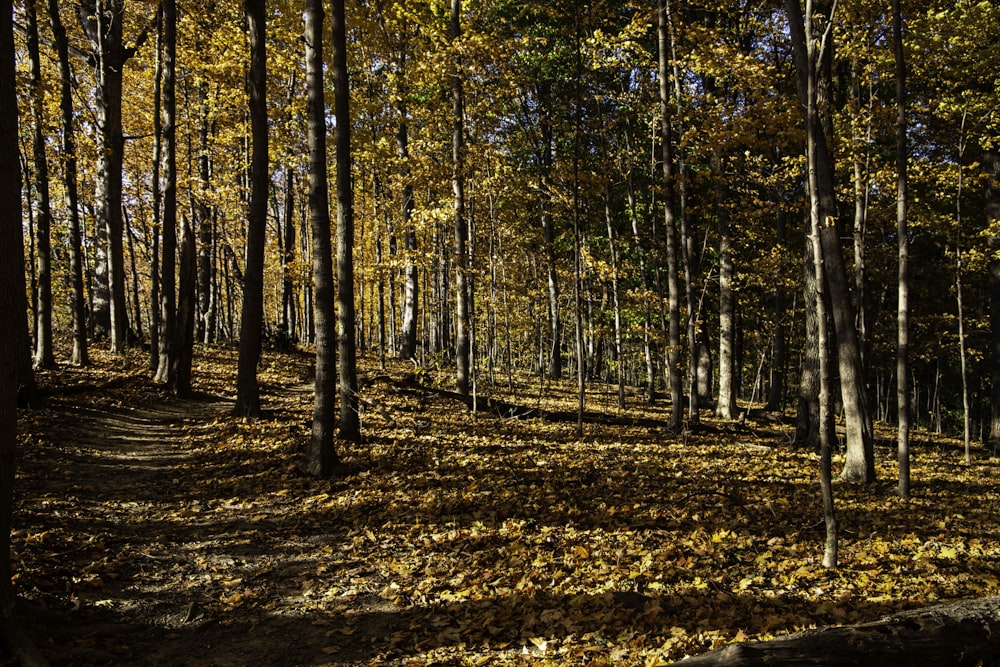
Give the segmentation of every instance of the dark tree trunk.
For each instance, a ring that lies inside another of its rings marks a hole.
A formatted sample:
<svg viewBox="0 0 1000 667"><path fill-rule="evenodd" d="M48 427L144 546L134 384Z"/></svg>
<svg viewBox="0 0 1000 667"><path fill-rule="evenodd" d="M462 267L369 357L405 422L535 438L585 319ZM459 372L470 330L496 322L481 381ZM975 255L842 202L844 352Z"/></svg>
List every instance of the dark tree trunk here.
<svg viewBox="0 0 1000 667"><path fill-rule="evenodd" d="M810 242L807 235L803 263L803 289L805 320L804 341L801 352L801 364L797 405L796 427L794 443L795 447L819 448L819 359L817 338L818 332L816 301L815 296L817 292L814 259Z"/></svg>
<svg viewBox="0 0 1000 667"><path fill-rule="evenodd" d="M177 310L175 330L176 339L175 344L176 355L174 376L175 380L175 394L180 397L188 397L192 395L192 375L193 355L197 309L197 262L194 231L189 221L185 218L182 222L179 264L179 276Z"/></svg>
<svg viewBox="0 0 1000 667"><path fill-rule="evenodd" d="M197 93L199 104L199 140L201 152L198 158L198 174L200 197L198 209L197 231L198 237L197 277L198 312L196 332L197 338L206 344L214 342L216 337L216 321L217 295L214 259L215 239L215 221L214 206L209 206L206 199L211 187L212 158L209 143L209 129L207 88L203 80L197 83Z"/></svg>
<svg viewBox="0 0 1000 667"><path fill-rule="evenodd" d="M65 28L61 20L58 0L48 0L49 17L57 53L60 75L60 104L62 128L62 158L64 162L63 172L65 187L65 204L69 215L70 273L72 296L73 347L71 361L75 366L85 366L89 364L87 341L86 298L84 290L82 237L78 198L76 146L71 82L72 74L69 58L68 41Z"/></svg>
<svg viewBox="0 0 1000 667"><path fill-rule="evenodd" d="M350 92L348 71L345 11L344 0L333 0L331 18L333 42L332 60L335 92L336 141L337 233L337 305L340 399L339 435L344 440L361 442L360 420L358 412L358 388L356 368L356 328L353 257L354 243L354 196L351 175Z"/></svg>
<svg viewBox="0 0 1000 667"><path fill-rule="evenodd" d="M155 376L160 364L160 330L162 323L161 313L160 264L160 234L162 218L162 193L160 179L160 171L162 156L162 78L163 74L162 55L163 27L162 28L162 4L157 13L156 24L155 57L153 80L153 144L151 185L152 191L152 219L153 217L150 269L150 343L149 368Z"/></svg>
<svg viewBox="0 0 1000 667"><path fill-rule="evenodd" d="M989 439L994 449L1000 448L1000 255L1000 235L994 235L989 240L993 255L988 265L990 297L991 347L991 425ZM1000 152L993 150L983 152L982 163L988 177L986 191L986 215L990 222L1000 221Z"/></svg>
<svg viewBox="0 0 1000 667"><path fill-rule="evenodd" d="M787 327L786 323L787 297L780 275L775 275L774 307L774 323L772 335L772 354L770 366L770 380L767 401L765 409L771 411L780 411L784 409L785 397L787 358ZM776 216L777 245L783 250L786 246L786 223L787 213L780 209Z"/></svg>
<svg viewBox="0 0 1000 667"><path fill-rule="evenodd" d="M665 191L664 206L669 313L667 361L672 407L670 423L673 429L679 430L683 423L683 378L680 357L681 344L680 327L680 290L678 266L678 254L673 192L674 187L671 120L670 113L670 42L666 0L658 0L658 29L659 85L661 120L661 157Z"/></svg>
<svg viewBox="0 0 1000 667"><path fill-rule="evenodd" d="M178 337L176 331L176 264L177 196L176 139L176 46L177 16L175 0L164 0L162 7L162 134L161 176L162 204L162 242L161 253L159 359L155 381L166 384L171 390L176 390L177 347Z"/></svg>
<svg viewBox="0 0 1000 667"><path fill-rule="evenodd" d="M27 336L27 311L21 199L21 180L18 142L18 115L15 80L15 62L12 17L12 3L8 0L0 0L0 314L0 340L4 343L0 352L0 637L5 645L4 655L23 665L48 664L25 636L15 611L15 592L13 587L10 555L14 489L16 474L18 396L25 360L30 372L30 354L23 355L20 346L12 343Z"/></svg>
<svg viewBox="0 0 1000 667"><path fill-rule="evenodd" d="M312 432L304 468L311 475L322 477L331 476L339 462L335 447L335 409L337 382L335 337L335 301L326 162L326 114L323 83L323 0L307 0L305 15L306 74L308 101L309 187L308 203L312 242L313 283L315 296L314 317L316 356L316 367Z"/></svg>
<svg viewBox="0 0 1000 667"><path fill-rule="evenodd" d="M267 70L266 65L266 23L265 0L243 0L248 28L250 47L249 98L252 145L250 180L250 198L247 223L246 266L244 273L244 284L240 331L236 402L233 411L234 416L259 417L261 406L257 370L261 352L263 316L263 287L267 205L269 181L267 100L266 95Z"/></svg>
<svg viewBox="0 0 1000 667"><path fill-rule="evenodd" d="M35 228L36 299L34 367L47 369L56 367L53 349L52 314L52 288L51 235L52 217L50 201L48 163L47 165L44 108L45 102L44 87L42 82L36 5L33 0L25 3L28 54L30 66L31 100L31 122L35 187L37 214Z"/></svg>

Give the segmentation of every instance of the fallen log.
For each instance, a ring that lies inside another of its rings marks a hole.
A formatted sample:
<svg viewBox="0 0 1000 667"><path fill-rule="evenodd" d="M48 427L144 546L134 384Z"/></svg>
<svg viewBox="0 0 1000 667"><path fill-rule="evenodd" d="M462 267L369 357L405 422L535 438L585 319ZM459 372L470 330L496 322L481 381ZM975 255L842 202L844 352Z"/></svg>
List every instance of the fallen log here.
<svg viewBox="0 0 1000 667"><path fill-rule="evenodd" d="M1000 655L1000 596L954 602L896 613L871 622L854 625L818 628L767 641L735 644L674 663L688 667L720 666L741 667L784 665L803 665L888 667L918 665L925 667L956 667L993 664Z"/></svg>

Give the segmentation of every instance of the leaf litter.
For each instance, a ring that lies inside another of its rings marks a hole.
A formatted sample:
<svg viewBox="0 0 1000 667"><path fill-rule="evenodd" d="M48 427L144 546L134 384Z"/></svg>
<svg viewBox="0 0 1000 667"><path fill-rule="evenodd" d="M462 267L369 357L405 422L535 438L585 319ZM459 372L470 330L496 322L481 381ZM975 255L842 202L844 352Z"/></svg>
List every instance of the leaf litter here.
<svg viewBox="0 0 1000 667"><path fill-rule="evenodd" d="M746 428L706 419L706 427L674 436L666 427L670 405L645 406L636 395L618 424L592 423L578 440L574 424L474 414L448 396L398 383L413 367L362 367L364 445L337 444L347 472L336 480L317 480L301 475L299 465L309 437L312 402L309 355L265 353L260 376L266 415L258 421L230 418L235 349L199 347L197 399L174 400L149 381L137 359L125 364L101 358L92 370L66 369L39 374L49 401L45 409L20 414L21 454L14 526L15 586L33 617L37 642L55 664L291 664L314 665L535 664L660 665L736 641L764 639L817 625L864 622L905 608L996 593L1000 579L1000 536L996 521L998 461L980 450L974 466L965 466L953 442L920 433L914 448L915 498L905 501L893 496L893 448L887 439L878 449L879 486L835 485L841 540L841 569L823 569L816 454L787 448L788 425L751 419ZM572 387L554 384L541 391L527 379L508 400L555 410L572 410ZM599 389L589 399L594 410L617 411ZM449 378L427 375L420 380L446 386Z"/></svg>

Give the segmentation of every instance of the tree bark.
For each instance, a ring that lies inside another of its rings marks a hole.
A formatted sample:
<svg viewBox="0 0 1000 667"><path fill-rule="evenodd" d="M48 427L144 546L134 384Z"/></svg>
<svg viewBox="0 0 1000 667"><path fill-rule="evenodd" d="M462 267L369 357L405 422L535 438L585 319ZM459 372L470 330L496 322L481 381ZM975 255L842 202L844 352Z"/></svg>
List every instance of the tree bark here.
<svg viewBox="0 0 1000 667"><path fill-rule="evenodd" d="M250 198L247 223L246 263L241 317L236 402L232 413L237 416L259 417L261 407L257 370L261 352L261 330L263 322L263 287L267 205L269 182L267 101L266 96L267 69L266 64L266 23L265 0L243 0L248 28L250 48L249 98L252 144L250 183Z"/></svg>
<svg viewBox="0 0 1000 667"><path fill-rule="evenodd" d="M52 282L51 241L52 214L50 202L49 177L44 129L45 121L44 114L45 96L41 73L36 2L29 0L25 5L27 44L30 67L31 101L31 123L35 187L37 212L35 230L36 294L34 367L50 369L56 366L53 349L52 312Z"/></svg>
<svg viewBox="0 0 1000 667"><path fill-rule="evenodd" d="M750 667L770 665L789 665L821 664L830 667L890 667L916 665L924 667L969 667L992 663L1000 654L1000 596L948 603L928 608L905 611L863 624L812 629L772 640L754 643L739 643L685 660L681 664L692 667Z"/></svg>
<svg viewBox="0 0 1000 667"><path fill-rule="evenodd" d="M897 345L896 365L897 387L897 420L898 424L897 455L899 469L898 484L898 494L904 498L910 497L910 468L909 445L910 418L909 401L909 235L907 215L908 201L906 83L906 68L902 35L902 18L899 0L892 0L893 45L895 60L897 117L896 122L897 219L898 267Z"/></svg>
<svg viewBox="0 0 1000 667"><path fill-rule="evenodd" d="M339 435L343 440L361 442L361 428L358 410L358 385L356 367L356 325L353 254L354 248L354 195L351 174L350 94L344 0L333 0L331 18L333 42L332 69L334 78L336 130L335 137L337 202L337 306L340 400Z"/></svg>
<svg viewBox="0 0 1000 667"><path fill-rule="evenodd" d="M74 366L85 366L89 364L87 341L86 302L83 275L83 251L78 196L76 147L72 93L71 85L72 75L66 31L61 19L58 0L48 0L49 17L58 59L60 75L60 102L62 133L63 176L65 187L65 203L70 219L69 237L70 249L70 274L72 297L73 347L71 361Z"/></svg>
<svg viewBox="0 0 1000 667"><path fill-rule="evenodd" d="M335 301L326 161L326 113L323 82L323 0L306 0L305 29L309 163L308 207L312 241L313 282L315 295L314 316L316 359L313 414L311 437L304 467L309 474L320 477L331 476L339 462L335 447L336 358L335 335Z"/></svg>
<svg viewBox="0 0 1000 667"><path fill-rule="evenodd" d="M455 72L453 78L452 182L454 195L455 254L456 274L455 280L456 302L456 379L458 392L468 396L471 383L471 348L469 294L469 264L467 247L469 228L465 213L464 99L461 60L456 54ZM450 23L452 44L456 47L461 35L461 19L462 5L461 0L451 0L451 12Z"/></svg>
<svg viewBox="0 0 1000 667"><path fill-rule="evenodd" d="M412 220L412 216L415 205L409 163L408 116L406 101L406 88L403 80L405 73L405 54L400 54L398 62L399 90L398 108L400 117L396 135L398 155L402 162L403 176L402 201L402 219L405 250L407 254L405 260L402 313L399 353L399 359L415 359L417 351L419 284L419 274L416 262L417 240Z"/></svg>
<svg viewBox="0 0 1000 667"><path fill-rule="evenodd" d="M186 218L182 220L179 265L179 277L177 307L175 330L176 340L174 346L176 352L174 376L175 380L174 387L175 394L180 397L189 397L193 394L192 383L192 371L196 320L197 314L197 262L194 232L191 224Z"/></svg>
<svg viewBox="0 0 1000 667"><path fill-rule="evenodd" d="M847 481L870 483L875 481L873 426L868 405L855 323L855 319L837 225L837 206L834 175L834 158L830 151L825 125L830 124L821 109L818 89L828 87L830 51L832 47L827 39L818 59L810 61L806 45L821 38L814 31L823 32L831 17L822 15L805 27L798 0L786 0L785 5L788 16L798 79L800 105L806 110L809 106L806 81L811 72L817 84L812 92L817 98L812 105L817 111L811 116L805 114L805 121L814 138L808 149L815 152L814 168L816 172L815 187L809 194L819 207L820 231L825 277L827 281L829 308L833 318L846 430L847 454L841 477Z"/></svg>
<svg viewBox="0 0 1000 667"><path fill-rule="evenodd" d="M669 74L670 46L666 0L658 0L658 67L661 122L660 134L662 171L665 186L664 211L669 311L668 321L667 364L672 406L670 423L673 430L680 430L683 423L683 379L680 358L681 343L680 332L680 291L678 269L676 227L673 192L674 188Z"/></svg>
<svg viewBox="0 0 1000 667"><path fill-rule="evenodd" d="M177 198L176 137L176 49L177 17L176 0L164 0L162 4L162 122L161 189L162 193L160 299L159 359L155 380L168 386L170 390L176 391L177 347L178 337L176 332L177 316L176 302Z"/></svg>

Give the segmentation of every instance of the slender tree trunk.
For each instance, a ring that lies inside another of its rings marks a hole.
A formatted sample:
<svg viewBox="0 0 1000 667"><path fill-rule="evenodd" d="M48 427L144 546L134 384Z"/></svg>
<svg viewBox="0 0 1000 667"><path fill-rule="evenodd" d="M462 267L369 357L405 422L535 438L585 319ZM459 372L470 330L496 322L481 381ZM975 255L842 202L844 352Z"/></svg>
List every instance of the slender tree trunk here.
<svg viewBox="0 0 1000 667"><path fill-rule="evenodd" d="M350 92L347 58L347 44L344 0L333 0L331 16L333 43L332 59L335 95L334 101L336 122L335 145L336 155L337 219L337 305L340 399L339 436L346 441L361 442L361 427L358 409L358 385L356 369L356 327L353 253L354 247L354 195L351 175Z"/></svg>
<svg viewBox="0 0 1000 667"><path fill-rule="evenodd" d="M402 163L403 175L402 202L402 218L406 264L404 272L403 298L399 353L399 359L415 359L417 354L418 309L419 297L419 273L416 256L417 246L417 239L412 220L413 211L415 206L413 188L410 176L408 126L408 113L405 101L406 89L403 79L405 72L405 54L400 54L398 62L399 90L399 124L397 130L397 153Z"/></svg>
<svg viewBox="0 0 1000 667"><path fill-rule="evenodd" d="M215 208L206 202L211 187L212 158L209 142L210 130L207 86L203 80L196 83L199 108L199 131L200 154L198 158L198 176L199 198L197 226L198 240L197 273L197 293L198 299L197 338L206 344L214 342L216 336L215 313L217 306L217 291L214 287L216 282L214 269L215 229Z"/></svg>
<svg viewBox="0 0 1000 667"><path fill-rule="evenodd" d="M35 252L37 288L36 297L34 367L39 368L54 368L56 364L53 349L52 314L52 278L50 233L52 222L49 187L49 176L46 152L46 138L44 132L44 117L45 95L42 81L36 4L34 0L28 0L25 4L28 55L30 66L31 100L31 123L37 216L35 230Z"/></svg>
<svg viewBox="0 0 1000 667"><path fill-rule="evenodd" d="M179 277L176 324L175 328L176 340L174 346L176 351L174 376L175 380L175 393L182 398L192 396L192 376L193 354L197 313L197 261L194 230L186 217L182 220L179 265Z"/></svg>
<svg viewBox="0 0 1000 667"><path fill-rule="evenodd" d="M966 465L971 464L971 425L970 404L966 340L964 324L964 310L962 277L963 269L963 218L962 199L964 192L964 173L963 166L966 144L966 125L968 114L968 102L962 115L958 146L958 182L955 205L956 223L956 249L955 286L958 315L958 328L963 407L963 441Z"/></svg>
<svg viewBox="0 0 1000 667"><path fill-rule="evenodd" d="M286 175L286 186L283 216L283 227L281 255L282 267L281 300L281 313L280 322L291 340L295 333L295 320L293 266L295 259L294 195L295 189L293 171L288 169Z"/></svg>
<svg viewBox="0 0 1000 667"><path fill-rule="evenodd" d="M177 337L176 280L177 180L176 151L176 41L177 21L176 0L164 0L162 4L163 37L162 52L163 75L162 86L162 148L161 185L163 198L160 299L159 360L154 381L165 384L172 390L176 390Z"/></svg>
<svg viewBox="0 0 1000 667"><path fill-rule="evenodd" d="M1000 235L992 235L989 240L989 246L992 252L992 256L988 266L990 293L991 355L991 426L989 440L995 452L1000 446L1000 258L996 255L1000 246ZM986 205L986 217L991 224L1000 221L1000 152L993 150L986 150L981 161L987 172Z"/></svg>
<svg viewBox="0 0 1000 667"><path fill-rule="evenodd" d="M469 228L465 212L464 102L461 58L456 55L455 71L453 78L452 182L454 194L455 251L456 274L455 280L456 302L456 371L458 392L467 396L470 390L471 374L471 349L469 291L469 265L467 248ZM451 0L451 38L454 46L461 39L462 0Z"/></svg>
<svg viewBox="0 0 1000 667"><path fill-rule="evenodd" d="M765 409L771 411L783 411L785 401L786 373L788 352L787 347L787 297L786 292L782 285L781 276L776 274L775 278L774 305L774 323L772 335L772 354L770 368L770 380L767 401ZM776 217L777 245L783 252L786 247L786 211L778 210Z"/></svg>
<svg viewBox="0 0 1000 667"><path fill-rule="evenodd" d="M326 132L326 114L323 80L323 0L307 0L305 15L306 71L308 103L309 185L308 203L312 242L313 283L315 297L314 314L316 361L312 433L305 463L306 471L315 476L326 477L332 475L339 462L335 446L335 409L337 382L335 338L336 334L331 227L328 203Z"/></svg>
<svg viewBox="0 0 1000 667"><path fill-rule="evenodd" d="M562 341L562 327L560 309L560 295L555 244L556 237L552 209L552 177L554 141L552 121L549 109L551 102L550 86L548 82L541 82L538 86L539 122L541 135L540 174L540 210L543 239L543 250L545 258L548 304L548 317L549 349L544 372L549 379L557 380L562 378L563 372Z"/></svg>
<svg viewBox="0 0 1000 667"><path fill-rule="evenodd" d="M732 287L732 282L734 273L731 230L729 216L725 208L725 189L722 183L724 176L721 156L716 156L716 201L719 237L719 392L715 415L722 419L733 419L736 406L736 385L734 381L736 371L734 349L736 340L735 331L735 297Z"/></svg>
<svg viewBox="0 0 1000 667"><path fill-rule="evenodd" d="M84 290L81 227L78 198L76 146L72 92L72 72L69 59L68 42L65 28L61 20L58 0L48 0L49 17L58 59L60 78L60 103L62 130L62 152L65 193L65 205L69 215L70 269L73 335L72 365L85 366L89 364L89 357L87 343L86 296Z"/></svg>
<svg viewBox="0 0 1000 667"><path fill-rule="evenodd" d="M820 446L819 385L818 319L815 296L818 291L815 283L816 273L811 243L811 239L807 235L803 264L803 286L805 321L804 341L801 353L801 366L798 393L795 439L794 446L814 449Z"/></svg>
<svg viewBox="0 0 1000 667"><path fill-rule="evenodd" d="M679 430L683 422L683 380L680 357L681 344L680 333L680 288L678 271L676 225L673 192L674 188L669 74L670 50L669 27L667 13L667 0L659 0L658 11L658 27L659 85L661 120L662 166L665 189L664 207L669 311L667 362L672 405L670 424L674 430Z"/></svg>
<svg viewBox="0 0 1000 667"><path fill-rule="evenodd" d="M908 177L907 164L908 158L906 96L906 68L903 45L900 0L892 0L893 41L896 76L896 101L897 109L896 132L897 210L898 275L897 342L896 366L897 386L897 413L898 429L897 452L899 469L898 494L905 499L910 496L909 432L910 428L909 386L909 235L907 215L908 203Z"/></svg>
<svg viewBox="0 0 1000 667"><path fill-rule="evenodd" d="M614 336L616 371L617 389L617 405L620 410L625 410L625 387L622 328L622 311L620 302L618 254L611 209L611 192L610 185L606 185L604 194L605 204L605 214L608 236L612 275L612 290L614 325Z"/></svg>
<svg viewBox="0 0 1000 667"><path fill-rule="evenodd" d="M149 368L155 375L159 367L160 359L160 329L162 325L161 309L160 258L160 237L162 218L162 193L160 179L160 169L162 157L162 85L163 69L162 58L163 24L162 17L163 9L161 5L157 13L156 24L155 59L153 79L153 145L151 185L152 191L152 214L153 220L150 268L150 345Z"/></svg>
<svg viewBox="0 0 1000 667"><path fill-rule="evenodd" d="M268 188L269 184L267 99L266 37L265 0L244 0L250 45L249 100L252 142L250 199L247 224L246 264L241 318L236 402L233 411L234 416L259 417L261 406L257 370L261 352L261 331L263 323L263 282Z"/></svg>

